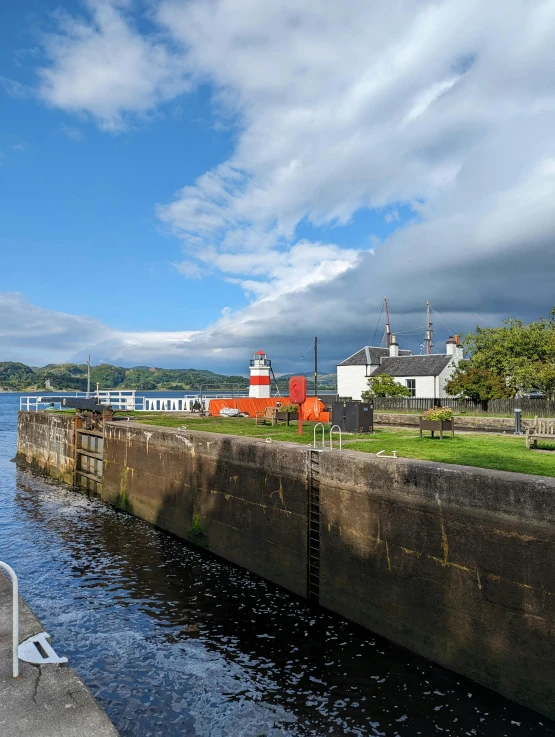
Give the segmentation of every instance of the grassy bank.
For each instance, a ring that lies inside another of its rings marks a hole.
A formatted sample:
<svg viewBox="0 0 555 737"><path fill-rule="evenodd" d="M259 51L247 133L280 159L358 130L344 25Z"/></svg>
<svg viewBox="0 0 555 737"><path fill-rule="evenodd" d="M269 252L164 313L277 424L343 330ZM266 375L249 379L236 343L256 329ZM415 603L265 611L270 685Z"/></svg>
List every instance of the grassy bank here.
<svg viewBox="0 0 555 737"><path fill-rule="evenodd" d="M524 437L516 437L468 433L456 435L454 439L446 436L443 440L427 436L420 439L418 430L380 429L370 436L343 435L343 447L352 450L373 453L384 450L389 454L395 449L399 457L410 458L555 477L555 446L539 446L547 449L551 448L551 452L526 450ZM302 436L297 435L297 426L256 426L253 420L240 418L198 418L190 419L168 414L148 414L138 413L134 420L146 424L171 427L185 427L191 430L198 430L310 444L313 440L313 423L304 423Z"/></svg>

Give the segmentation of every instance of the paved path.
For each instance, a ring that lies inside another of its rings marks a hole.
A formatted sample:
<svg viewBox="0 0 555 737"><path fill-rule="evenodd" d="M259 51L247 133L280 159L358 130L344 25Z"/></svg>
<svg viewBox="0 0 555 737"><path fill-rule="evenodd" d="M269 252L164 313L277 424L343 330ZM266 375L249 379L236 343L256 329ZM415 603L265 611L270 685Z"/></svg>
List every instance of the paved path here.
<svg viewBox="0 0 555 737"><path fill-rule="evenodd" d="M5 737L117 737L117 733L107 716L73 670L67 666L45 665L38 667L20 661L20 675L18 679L12 679L12 613L11 584L6 576L0 570L0 736ZM20 597L20 642L44 629L24 601ZM52 641L52 645L59 655L64 655L63 644Z"/></svg>

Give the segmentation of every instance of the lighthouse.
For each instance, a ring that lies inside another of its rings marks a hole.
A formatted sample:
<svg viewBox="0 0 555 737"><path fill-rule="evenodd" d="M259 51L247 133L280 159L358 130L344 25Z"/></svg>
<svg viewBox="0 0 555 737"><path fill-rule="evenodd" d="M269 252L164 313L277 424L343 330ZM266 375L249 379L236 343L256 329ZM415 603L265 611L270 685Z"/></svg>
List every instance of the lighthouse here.
<svg viewBox="0 0 555 737"><path fill-rule="evenodd" d="M257 398L267 398L271 396L270 389L270 383L271 361L264 352L260 350L254 354L254 358L250 360L250 377L249 396Z"/></svg>

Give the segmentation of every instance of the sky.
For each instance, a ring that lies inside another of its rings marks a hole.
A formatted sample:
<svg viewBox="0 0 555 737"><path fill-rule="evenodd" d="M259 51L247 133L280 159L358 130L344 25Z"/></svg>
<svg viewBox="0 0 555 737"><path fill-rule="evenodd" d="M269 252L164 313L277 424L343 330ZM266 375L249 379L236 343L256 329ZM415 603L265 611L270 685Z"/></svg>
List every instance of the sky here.
<svg viewBox="0 0 555 737"><path fill-rule="evenodd" d="M0 359L39 365L90 358L96 363L206 368L225 373L246 373L252 352L265 349L278 373L311 370L313 336L319 337L320 370L327 371L365 344L379 344L383 333L383 296L387 295L400 346L419 352L424 336L426 300L431 303L436 353L450 335L515 317L529 321L548 314L555 303L555 43L555 0L341 0L72 0L22 0L3 4L0 13Z"/></svg>

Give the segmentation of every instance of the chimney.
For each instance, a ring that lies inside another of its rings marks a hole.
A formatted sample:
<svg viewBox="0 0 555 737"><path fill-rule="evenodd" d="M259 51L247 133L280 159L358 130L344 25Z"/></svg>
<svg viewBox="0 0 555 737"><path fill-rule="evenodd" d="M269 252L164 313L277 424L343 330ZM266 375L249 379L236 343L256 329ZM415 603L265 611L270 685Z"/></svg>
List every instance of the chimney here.
<svg viewBox="0 0 555 737"><path fill-rule="evenodd" d="M460 337L459 335L455 335L455 341L456 345L455 352L455 358L457 361L462 360L464 359L463 348L460 341Z"/></svg>
<svg viewBox="0 0 555 737"><path fill-rule="evenodd" d="M390 353L389 352L390 357L398 357L399 355L399 348L396 340L396 336L397 335L393 334L391 336L389 349Z"/></svg>
<svg viewBox="0 0 555 737"><path fill-rule="evenodd" d="M453 356L454 363L459 361L463 359L463 349L460 343L460 335L450 336L446 344L446 354Z"/></svg>

